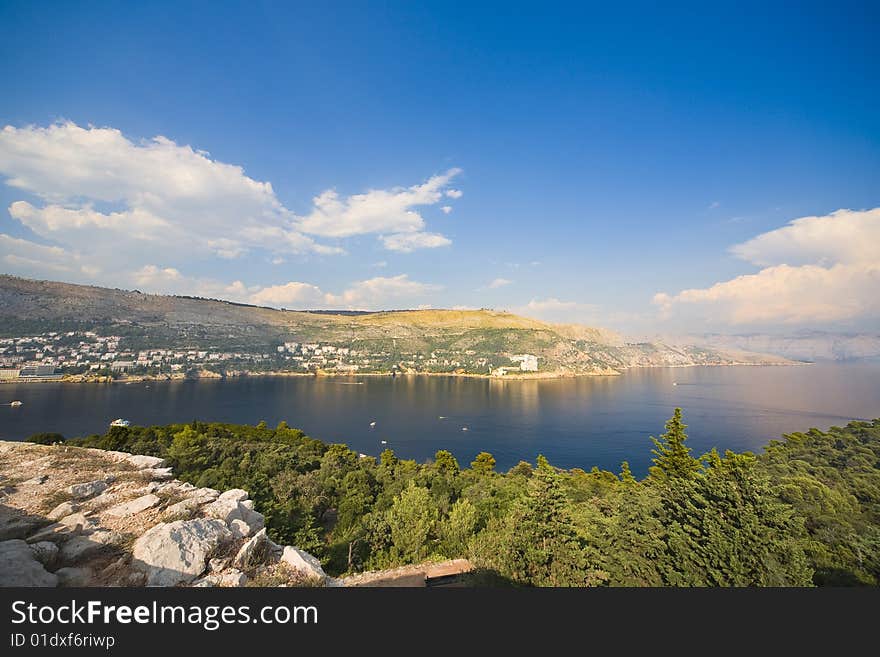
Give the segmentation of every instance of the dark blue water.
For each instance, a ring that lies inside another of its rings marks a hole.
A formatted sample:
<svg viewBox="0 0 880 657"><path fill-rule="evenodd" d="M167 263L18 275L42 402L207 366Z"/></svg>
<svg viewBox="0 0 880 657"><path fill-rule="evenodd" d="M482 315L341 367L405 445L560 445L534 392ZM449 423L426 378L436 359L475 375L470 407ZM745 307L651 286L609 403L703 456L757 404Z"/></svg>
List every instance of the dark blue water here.
<svg viewBox="0 0 880 657"><path fill-rule="evenodd" d="M633 370L621 376L550 380L514 381L446 377L350 378L258 378L216 381L115 384L0 384L0 402L21 399L22 407L0 406L0 438L18 440L41 431L57 431L68 437L104 432L109 422L119 416L140 425L203 420L253 424L265 419L272 426L282 420L324 441L347 443L353 450L373 455L390 446L400 457L424 460L440 449L451 450L463 465L483 450L493 453L501 470L543 454L556 466L589 468L594 465L616 471L623 459L629 460L635 472L643 474L650 463L651 436L660 434L675 405L683 407L692 449L699 454L712 448L754 451L783 433L845 424L848 420L880 418L880 363L775 367L656 368Z"/></svg>

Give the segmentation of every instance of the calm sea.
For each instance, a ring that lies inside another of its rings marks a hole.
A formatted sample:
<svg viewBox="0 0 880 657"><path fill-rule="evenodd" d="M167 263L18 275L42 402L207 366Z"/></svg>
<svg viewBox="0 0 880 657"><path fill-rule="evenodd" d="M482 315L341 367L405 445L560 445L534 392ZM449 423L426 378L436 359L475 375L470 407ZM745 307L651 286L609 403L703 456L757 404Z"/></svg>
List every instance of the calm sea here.
<svg viewBox="0 0 880 657"><path fill-rule="evenodd" d="M710 449L755 450L783 433L845 424L848 420L880 418L880 363L857 363L780 367L717 367L636 369L619 376L552 380L514 381L445 377L351 378L258 378L215 381L118 384L0 384L0 403L21 399L22 407L0 406L0 439L19 440L37 432L56 431L70 437L103 432L110 421L121 416L140 426L199 420L254 424L263 419L273 426L282 419L323 441L347 443L352 449L374 456L389 446L401 457L424 460L440 449L450 450L465 465L481 450L492 452L502 470L543 453L555 466L589 468L594 465L616 471L623 459L629 460L634 471L643 474L650 463L651 435L659 435L674 406L682 406L692 448L698 454Z"/></svg>

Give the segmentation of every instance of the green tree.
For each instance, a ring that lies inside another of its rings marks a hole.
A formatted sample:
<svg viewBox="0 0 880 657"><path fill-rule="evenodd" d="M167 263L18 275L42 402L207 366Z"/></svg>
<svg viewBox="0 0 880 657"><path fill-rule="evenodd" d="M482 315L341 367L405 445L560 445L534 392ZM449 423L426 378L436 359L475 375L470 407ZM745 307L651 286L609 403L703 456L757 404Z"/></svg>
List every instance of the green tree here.
<svg viewBox="0 0 880 657"><path fill-rule="evenodd" d="M207 436L194 430L191 426L187 426L174 435L167 454L172 466L180 473L203 471L209 464L213 455L209 447L209 442Z"/></svg>
<svg viewBox="0 0 880 657"><path fill-rule="evenodd" d="M543 456L537 458L538 466L530 479L526 495L516 506L511 514L501 522L493 523L483 540L474 543L478 562L517 582L537 586L581 586L598 582L602 574L587 566L585 553L572 523L559 475Z"/></svg>
<svg viewBox="0 0 880 657"><path fill-rule="evenodd" d="M429 552L428 541L435 529L438 515L437 508L433 505L429 491L411 481L406 488L396 499L387 513L387 523L390 529L392 558L407 563L414 563L426 558Z"/></svg>
<svg viewBox="0 0 880 657"><path fill-rule="evenodd" d="M637 482L630 469L628 461L623 461L621 464L621 472L619 476L621 482L625 485L629 486L637 483Z"/></svg>
<svg viewBox="0 0 880 657"><path fill-rule="evenodd" d="M687 436L684 430L687 426L682 421L682 413L681 408L675 408L673 416L665 424L666 432L658 438L650 437L656 448L651 452L656 456L653 460L654 465L649 468L650 475L656 479L685 478L693 477L700 469L700 462L691 456L691 450L686 445Z"/></svg>
<svg viewBox="0 0 880 657"><path fill-rule="evenodd" d="M490 475L495 472L496 461L492 454L487 452L480 452L471 464L471 469L477 474L484 476Z"/></svg>
<svg viewBox="0 0 880 657"><path fill-rule="evenodd" d="M803 549L805 534L803 521L790 506L782 503L775 497L770 481L757 470L754 455L727 452L723 459L714 450L706 457L707 466L704 472L689 479L678 477L658 486L662 496L658 519L666 530L666 551L659 563L665 584L675 586L809 586L812 582L812 572Z"/></svg>
<svg viewBox="0 0 880 657"><path fill-rule="evenodd" d="M467 499L458 499L452 507L447 517L442 520L438 528L438 532L441 544L441 550L447 557L458 557L466 554L468 542L475 531L478 520L478 512L475 506Z"/></svg>
<svg viewBox="0 0 880 657"><path fill-rule="evenodd" d="M434 462L434 467L437 472L446 476L456 476L460 471L460 466L452 453L446 450L440 450L435 453Z"/></svg>

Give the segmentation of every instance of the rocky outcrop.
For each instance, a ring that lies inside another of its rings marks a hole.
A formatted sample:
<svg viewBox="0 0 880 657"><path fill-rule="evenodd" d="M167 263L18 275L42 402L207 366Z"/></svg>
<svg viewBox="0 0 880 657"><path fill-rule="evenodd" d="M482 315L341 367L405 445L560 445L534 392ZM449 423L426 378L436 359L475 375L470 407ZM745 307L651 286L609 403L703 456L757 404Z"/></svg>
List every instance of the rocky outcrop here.
<svg viewBox="0 0 880 657"><path fill-rule="evenodd" d="M324 572L318 559L291 546L276 545L267 535L264 517L256 509L246 490L234 489L223 492L178 481L160 458L60 445L47 446L0 441L0 469L4 474L0 491L0 586L244 586L248 584L280 586L336 584Z"/></svg>
<svg viewBox="0 0 880 657"><path fill-rule="evenodd" d="M14 539L0 542L0 574L3 586L48 587L58 586L58 577L45 569L26 542L19 539Z"/></svg>
<svg viewBox="0 0 880 657"><path fill-rule="evenodd" d="M190 582L205 571L208 558L221 545L230 541L233 533L220 520L200 518L156 525L135 542L132 553L135 567L145 573L147 586L172 586Z"/></svg>

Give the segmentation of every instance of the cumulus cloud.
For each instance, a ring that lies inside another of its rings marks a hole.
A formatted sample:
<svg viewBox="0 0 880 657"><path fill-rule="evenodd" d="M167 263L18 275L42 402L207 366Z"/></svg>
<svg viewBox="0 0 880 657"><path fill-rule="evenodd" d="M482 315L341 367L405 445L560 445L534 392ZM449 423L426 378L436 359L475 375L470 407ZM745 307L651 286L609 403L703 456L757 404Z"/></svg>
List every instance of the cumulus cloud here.
<svg viewBox="0 0 880 657"><path fill-rule="evenodd" d="M37 277L44 276L48 273L69 275L83 269L77 264L78 258L59 247L42 245L31 241L0 233L0 260L3 264L6 271L14 271L25 275Z"/></svg>
<svg viewBox="0 0 880 657"><path fill-rule="evenodd" d="M403 274L392 277L377 277L356 283L339 295L329 294L325 295L325 303L329 306L351 309L373 309L388 308L390 303L402 306L412 305L412 300L420 298L439 290L440 286L418 282L409 279L408 275Z"/></svg>
<svg viewBox="0 0 880 657"><path fill-rule="evenodd" d="M327 237L345 237L373 233L392 233L391 238L383 238L386 248L401 250L389 245L388 240L397 237L398 242L408 236L420 235L425 237L409 240L411 248L430 247L448 244L449 240L441 236L423 232L426 226L425 221L416 208L438 203L443 197L444 189L453 178L460 173L460 169L451 169L445 173L433 176L424 183L405 188L396 188L388 190L374 190L341 198L335 190L327 190L313 199L313 210L307 215L299 218L297 224L302 231L311 235ZM444 240L443 244L438 243L440 239Z"/></svg>
<svg viewBox="0 0 880 657"><path fill-rule="evenodd" d="M451 213L453 209L451 206L446 205L441 207L441 210L444 214L448 214L447 215Z"/></svg>
<svg viewBox="0 0 880 657"><path fill-rule="evenodd" d="M318 287L307 283L295 282L289 282L285 284L266 287L251 295L250 299L254 304L278 307L318 307L323 305L324 295Z"/></svg>
<svg viewBox="0 0 880 657"><path fill-rule="evenodd" d="M423 232L405 232L380 237L385 248L392 251L407 253L422 248L436 248L450 245L452 241L440 234Z"/></svg>
<svg viewBox="0 0 880 657"><path fill-rule="evenodd" d="M247 285L239 280L229 283L209 278L186 276L175 268L146 265L121 281L121 285L133 287L145 292L175 294L220 299L278 308L299 309L330 309L375 310L425 306L424 298L434 292L440 290L439 286L412 280L405 274L392 277L378 277L355 282L339 293L328 292L311 283L293 281L271 286ZM0 250L5 236L0 235Z"/></svg>
<svg viewBox="0 0 880 657"><path fill-rule="evenodd" d="M490 282L487 286L490 289L497 289L509 285L514 281L504 278L496 278Z"/></svg>
<svg viewBox="0 0 880 657"><path fill-rule="evenodd" d="M524 306L513 310L517 313L553 322L575 323L580 322L593 322L598 309L596 305L572 301L561 300L555 297L542 298L544 299L534 298Z"/></svg>
<svg viewBox="0 0 880 657"><path fill-rule="evenodd" d="M42 199L42 206L19 200L9 207L10 215L44 238L106 258L116 256L127 262L151 243L161 242L167 252L183 251L190 256L205 254L235 259L253 247L284 253L339 252L340 248L318 244L296 227L296 218L277 198L270 183L251 179L242 168L212 159L208 153L183 146L161 136L149 140L133 141L114 128L81 127L72 122L60 122L49 126L5 127L0 133L0 172L6 176L8 185Z"/></svg>
<svg viewBox="0 0 880 657"><path fill-rule="evenodd" d="M375 234L387 249L405 252L448 245L450 239L428 231L418 208L440 202L450 181L460 172L455 168L415 186L378 190L341 198L333 189L318 195L310 212L301 217L280 203L270 183L249 177L242 167L218 161L208 153L160 136L145 140L133 140L111 127L80 126L67 120L46 126L5 127L0 130L0 175L9 187L31 196L14 200L8 208L9 216L30 232L29 245L2 256L8 271L34 277L67 270L72 280L113 285L120 281L136 282L142 268L154 266L157 255L161 253L162 269L198 269L219 259L232 261L256 252L262 261L279 263L292 256L305 254L330 255L346 253L337 240L356 235ZM46 251L41 258L26 255L39 249L41 241L64 251L63 258ZM100 277L88 279L88 272L98 272L97 266L76 263L100 263Z"/></svg>
<svg viewBox="0 0 880 657"><path fill-rule="evenodd" d="M880 252L876 248L880 241L880 208L863 211L841 210L822 216L812 216L795 219L785 226L762 234L730 249L733 254L763 269L704 288L687 289L675 294L659 293L653 298L664 318L693 320L717 324L746 325L831 323L880 318Z"/></svg>
<svg viewBox="0 0 880 657"><path fill-rule="evenodd" d="M450 198L457 199L461 198L463 195L463 191L456 189L449 189L445 191L445 195Z"/></svg>

